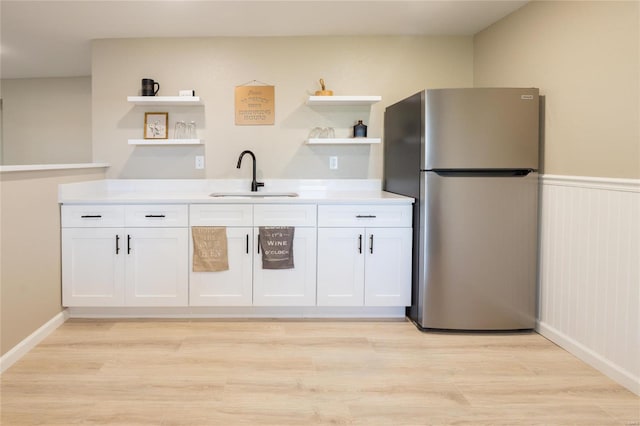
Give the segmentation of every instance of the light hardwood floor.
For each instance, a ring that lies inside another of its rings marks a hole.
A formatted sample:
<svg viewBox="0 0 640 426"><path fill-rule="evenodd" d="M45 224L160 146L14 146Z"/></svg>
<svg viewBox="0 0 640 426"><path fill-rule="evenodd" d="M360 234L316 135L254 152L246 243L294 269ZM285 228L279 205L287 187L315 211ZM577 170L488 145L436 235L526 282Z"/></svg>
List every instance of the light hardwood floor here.
<svg viewBox="0 0 640 426"><path fill-rule="evenodd" d="M640 425L640 398L535 333L521 334L464 334L420 333L410 322L268 321L155 321L69 320L1 376L1 425L61 425L86 424L133 425L322 425L327 424L394 425L468 424L473 425Z"/></svg>

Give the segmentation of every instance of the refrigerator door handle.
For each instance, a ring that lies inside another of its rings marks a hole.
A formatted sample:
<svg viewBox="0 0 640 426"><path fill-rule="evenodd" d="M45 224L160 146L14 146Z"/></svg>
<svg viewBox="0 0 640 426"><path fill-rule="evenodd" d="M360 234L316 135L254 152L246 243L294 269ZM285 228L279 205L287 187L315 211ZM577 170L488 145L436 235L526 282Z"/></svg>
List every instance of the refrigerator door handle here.
<svg viewBox="0 0 640 426"><path fill-rule="evenodd" d="M485 170L463 169L456 170L442 169L432 170L436 174L443 177L525 177L534 171L531 169L498 170Z"/></svg>

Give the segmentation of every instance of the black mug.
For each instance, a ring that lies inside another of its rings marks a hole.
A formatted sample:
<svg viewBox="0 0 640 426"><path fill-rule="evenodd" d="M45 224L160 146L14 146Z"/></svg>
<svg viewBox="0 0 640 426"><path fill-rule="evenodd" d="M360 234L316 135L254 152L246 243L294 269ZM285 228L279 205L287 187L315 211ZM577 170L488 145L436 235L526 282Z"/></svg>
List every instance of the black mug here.
<svg viewBox="0 0 640 426"><path fill-rule="evenodd" d="M154 82L154 80L145 78L143 79L142 80L142 88L141 92L142 96L154 96L158 93L160 86L158 82Z"/></svg>

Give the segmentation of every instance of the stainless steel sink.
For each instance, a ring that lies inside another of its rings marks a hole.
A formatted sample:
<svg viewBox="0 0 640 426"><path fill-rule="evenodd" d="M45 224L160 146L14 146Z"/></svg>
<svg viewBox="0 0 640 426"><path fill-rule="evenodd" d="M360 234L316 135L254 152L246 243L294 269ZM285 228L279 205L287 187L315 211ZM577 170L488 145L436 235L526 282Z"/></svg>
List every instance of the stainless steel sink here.
<svg viewBox="0 0 640 426"><path fill-rule="evenodd" d="M253 192L245 191L247 192L240 191L242 192L215 192L210 194L211 197L244 198L284 197L298 197L300 194L293 192Z"/></svg>

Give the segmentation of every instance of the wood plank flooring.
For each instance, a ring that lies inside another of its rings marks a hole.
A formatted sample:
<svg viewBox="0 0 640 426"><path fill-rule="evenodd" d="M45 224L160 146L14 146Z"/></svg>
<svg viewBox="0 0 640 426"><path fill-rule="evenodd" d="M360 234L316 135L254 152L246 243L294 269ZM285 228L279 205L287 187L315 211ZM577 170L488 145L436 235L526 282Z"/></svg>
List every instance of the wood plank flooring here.
<svg viewBox="0 0 640 426"><path fill-rule="evenodd" d="M69 320L1 376L1 425L7 425L327 425L342 424L365 425L433 425L454 424L489 425L640 425L640 398L534 332L527 334L465 334L421 333L407 321L354 322L340 321L98 320Z"/></svg>

